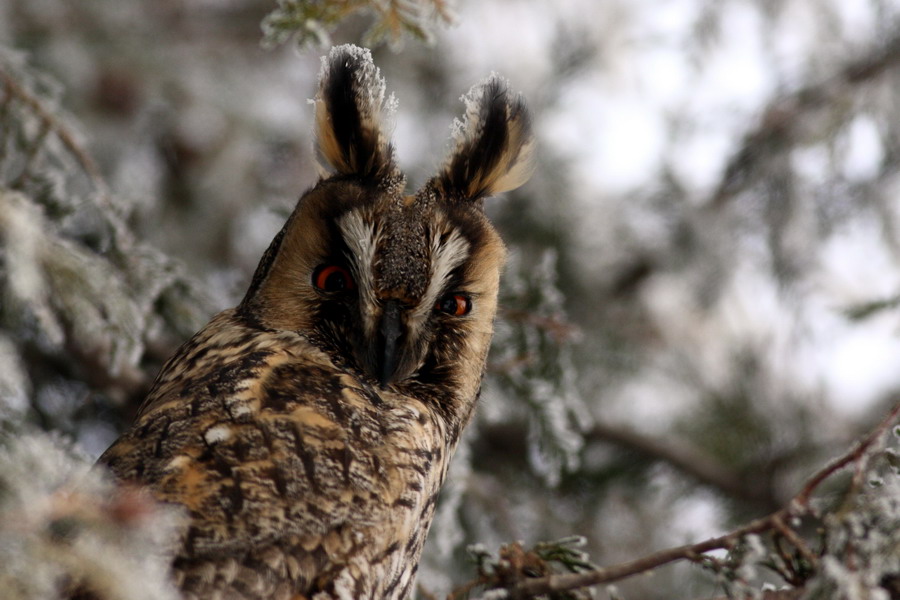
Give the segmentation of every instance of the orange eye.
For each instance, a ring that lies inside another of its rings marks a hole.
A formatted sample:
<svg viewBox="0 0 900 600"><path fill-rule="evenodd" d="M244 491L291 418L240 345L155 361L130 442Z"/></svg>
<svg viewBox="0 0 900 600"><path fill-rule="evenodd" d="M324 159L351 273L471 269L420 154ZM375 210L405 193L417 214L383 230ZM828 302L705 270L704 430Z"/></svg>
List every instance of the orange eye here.
<svg viewBox="0 0 900 600"><path fill-rule="evenodd" d="M463 316L467 314L471 311L472 305L471 299L467 295L458 294L448 294L438 300L435 305L434 309L441 312L454 316Z"/></svg>
<svg viewBox="0 0 900 600"><path fill-rule="evenodd" d="M312 276L312 281L314 286L319 289L326 292L340 292L352 290L354 287L354 281L347 269L336 265L323 265L316 268Z"/></svg>

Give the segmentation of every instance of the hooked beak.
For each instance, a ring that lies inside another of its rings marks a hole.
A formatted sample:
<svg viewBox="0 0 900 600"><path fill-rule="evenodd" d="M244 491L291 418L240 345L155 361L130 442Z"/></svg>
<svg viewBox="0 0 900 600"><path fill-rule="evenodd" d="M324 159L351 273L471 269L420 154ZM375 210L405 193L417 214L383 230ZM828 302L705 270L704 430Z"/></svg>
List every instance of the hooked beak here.
<svg viewBox="0 0 900 600"><path fill-rule="evenodd" d="M376 348L376 372L380 385L384 387L391 382L396 372L401 352L399 348L399 342L403 332L401 317L402 308L398 300L389 300L384 303L383 311L378 326Z"/></svg>

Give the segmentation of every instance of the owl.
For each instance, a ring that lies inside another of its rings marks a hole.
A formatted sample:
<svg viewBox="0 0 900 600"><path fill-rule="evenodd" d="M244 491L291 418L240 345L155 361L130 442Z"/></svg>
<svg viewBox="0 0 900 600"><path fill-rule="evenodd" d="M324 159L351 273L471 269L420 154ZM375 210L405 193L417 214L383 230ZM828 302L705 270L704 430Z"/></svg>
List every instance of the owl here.
<svg viewBox="0 0 900 600"><path fill-rule="evenodd" d="M384 83L367 50L343 45L324 58L315 103L317 150L328 171L301 199L263 256L241 303L217 315L165 364L131 426L100 458L119 479L144 485L158 500L180 506L187 518L173 561L173 578L186 599L220 600L247 599L404 598L410 596L420 554L451 457L478 398L492 331L505 247L483 212L483 198L519 186L530 176L534 145L529 115L520 97L511 95L502 79L494 76L465 95L466 116L455 123L452 148L444 166L414 194L408 194L383 122L391 100L386 99Z"/></svg>

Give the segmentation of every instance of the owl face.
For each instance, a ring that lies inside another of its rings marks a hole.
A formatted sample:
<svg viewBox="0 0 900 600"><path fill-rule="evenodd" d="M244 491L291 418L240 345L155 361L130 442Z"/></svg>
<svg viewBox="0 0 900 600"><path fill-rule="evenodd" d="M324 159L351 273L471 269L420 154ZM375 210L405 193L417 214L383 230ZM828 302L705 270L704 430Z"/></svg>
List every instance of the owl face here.
<svg viewBox="0 0 900 600"><path fill-rule="evenodd" d="M465 120L457 123L456 145L442 170L413 195L405 192L405 179L394 162L392 147L381 129L385 88L366 51L345 46L334 51L325 62L316 107L318 150L335 172L304 194L262 261L239 311L266 328L299 331L334 359L378 386L420 395L423 390L474 398L491 338L500 274L506 252L499 236L483 213L482 198L521 184L530 172L532 141L528 118L520 99L510 97L501 81L495 78L473 89L467 98L469 110Z"/></svg>

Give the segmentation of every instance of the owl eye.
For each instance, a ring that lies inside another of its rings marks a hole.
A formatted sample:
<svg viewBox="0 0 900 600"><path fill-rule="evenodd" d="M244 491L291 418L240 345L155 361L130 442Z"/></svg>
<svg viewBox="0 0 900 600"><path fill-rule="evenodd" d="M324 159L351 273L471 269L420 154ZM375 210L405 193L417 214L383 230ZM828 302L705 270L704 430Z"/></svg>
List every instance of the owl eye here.
<svg viewBox="0 0 900 600"><path fill-rule="evenodd" d="M463 316L467 314L471 311L472 305L471 299L467 295L456 293L452 293L444 296L437 301L434 308L436 310L454 316Z"/></svg>
<svg viewBox="0 0 900 600"><path fill-rule="evenodd" d="M321 265L314 270L312 277L313 285L318 289L327 292L342 292L352 290L355 286L353 279L348 270L342 267L335 265Z"/></svg>

